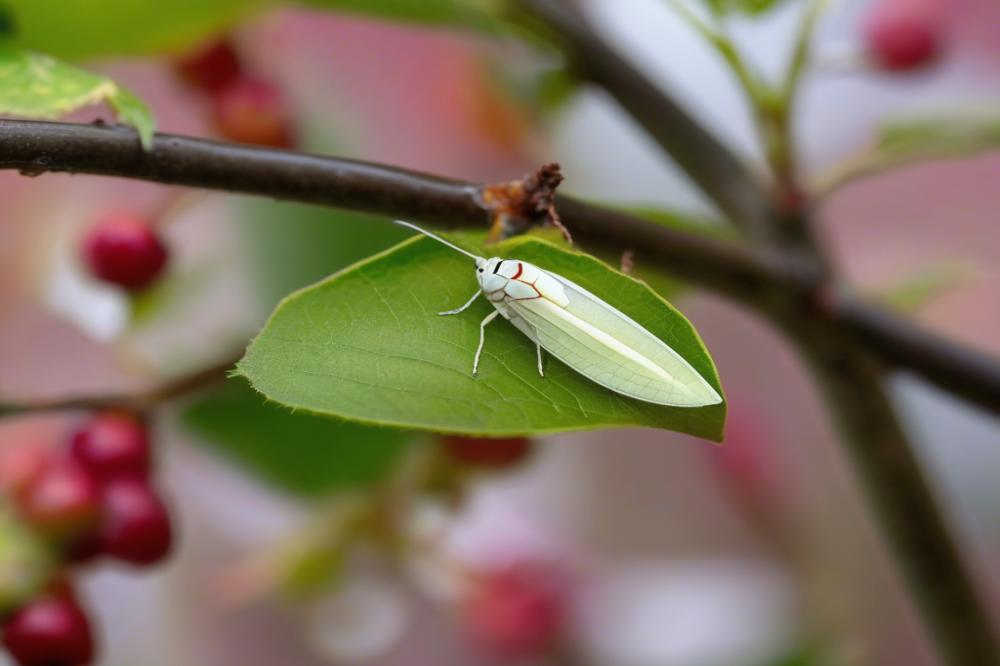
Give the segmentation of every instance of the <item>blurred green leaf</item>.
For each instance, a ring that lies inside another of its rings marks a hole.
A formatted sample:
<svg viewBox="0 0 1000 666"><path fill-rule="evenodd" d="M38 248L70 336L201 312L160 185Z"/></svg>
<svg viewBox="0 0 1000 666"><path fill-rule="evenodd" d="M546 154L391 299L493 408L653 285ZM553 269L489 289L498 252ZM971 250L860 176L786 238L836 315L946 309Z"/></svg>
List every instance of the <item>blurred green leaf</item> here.
<svg viewBox="0 0 1000 666"><path fill-rule="evenodd" d="M256 389L273 400L298 409L365 422L438 431L497 436L625 426L661 427L719 440L725 415L725 404L692 409L665 407L629 399L603 388L550 358L546 378L538 377L533 345L507 322L499 321L489 329L478 379L469 373L479 334L478 323L492 308L481 300L461 317L437 317L436 312L462 304L477 288L471 263L430 239L414 239L284 299L238 366ZM533 237L519 237L489 249L493 255L517 257L558 273L611 302L674 348L720 391L715 367L690 322L646 286L612 270L592 257L567 251ZM466 235L465 241L474 245L483 237Z"/></svg>
<svg viewBox="0 0 1000 666"><path fill-rule="evenodd" d="M85 0L2 0L12 16L17 29L16 44L69 59L78 59L98 56L154 54L164 52L179 52L232 25L252 12L274 4L268 0Z"/></svg>
<svg viewBox="0 0 1000 666"><path fill-rule="evenodd" d="M530 65L521 60L507 58L502 56L483 59L483 66L489 81L504 96L529 109L542 114L552 113L570 101L581 88L582 82L578 75L569 67L548 64L544 66Z"/></svg>
<svg viewBox="0 0 1000 666"><path fill-rule="evenodd" d="M187 407L182 415L182 422L210 448L241 464L263 479L288 492L301 496L316 496L338 490L367 487L382 480L391 471L411 436L407 432L371 427L291 411L274 403L268 404L242 380L233 380L217 391Z"/></svg>
<svg viewBox="0 0 1000 666"><path fill-rule="evenodd" d="M410 0L302 0L305 4L338 11L370 15L382 19L430 24L465 25L480 28L492 28L496 27L503 0L421 0L417 2Z"/></svg>
<svg viewBox="0 0 1000 666"><path fill-rule="evenodd" d="M919 311L931 301L949 291L968 283L976 274L975 267L963 262L949 261L922 267L879 294L881 300L893 308L904 313L913 313Z"/></svg>
<svg viewBox="0 0 1000 666"><path fill-rule="evenodd" d="M824 651L820 645L807 642L794 648L784 655L768 663L768 666L833 666L833 664L842 663L842 660L834 659Z"/></svg>
<svg viewBox="0 0 1000 666"><path fill-rule="evenodd" d="M41 587L47 582L55 564L51 548L47 547L36 534L26 529L23 522L14 517L8 507L0 499L0 615L1 617L38 593Z"/></svg>
<svg viewBox="0 0 1000 666"><path fill-rule="evenodd" d="M408 236L406 231L386 220L365 215L315 206L246 198L238 202L239 230L253 269L249 276L252 280L268 313L279 300L292 291L323 278L348 265L388 248Z"/></svg>
<svg viewBox="0 0 1000 666"><path fill-rule="evenodd" d="M861 155L839 166L823 179L821 189L829 191L856 179L909 164L928 160L960 158L1000 149L1000 108L971 110L966 112L931 118L902 119L889 122L882 127L873 146Z"/></svg>
<svg viewBox="0 0 1000 666"><path fill-rule="evenodd" d="M13 16L5 5L0 2L0 40L8 39L14 35L16 31L16 25Z"/></svg>
<svg viewBox="0 0 1000 666"><path fill-rule="evenodd" d="M0 113L31 118L54 118L79 108L106 102L116 110L119 119L135 127L145 147L151 146L155 122L149 110L142 101L107 77L95 74L66 64L46 55L0 46Z"/></svg>
<svg viewBox="0 0 1000 666"><path fill-rule="evenodd" d="M595 201L597 205L620 210L671 229L724 239L738 239L738 234L732 226L710 217L686 212L668 210L654 205L634 205L624 206L605 202ZM631 274L635 278L644 281L662 297L669 300L679 297L686 290L686 285L657 266L639 260ZM621 258L603 254L602 259L613 265L620 262Z"/></svg>
<svg viewBox="0 0 1000 666"><path fill-rule="evenodd" d="M708 216L678 211L668 210L661 207L651 205L641 206L624 206L595 202L599 205L611 208L616 208L630 214L650 221L667 228L719 238L737 238L738 234L733 226Z"/></svg>
<svg viewBox="0 0 1000 666"><path fill-rule="evenodd" d="M877 149L882 153L902 155L959 151L964 152L972 150L995 148L1000 145L1000 108L959 117L900 120L887 124L881 129L877 142Z"/></svg>
<svg viewBox="0 0 1000 666"><path fill-rule="evenodd" d="M737 12L752 15L759 15L788 0L702 0L715 14L721 14Z"/></svg>

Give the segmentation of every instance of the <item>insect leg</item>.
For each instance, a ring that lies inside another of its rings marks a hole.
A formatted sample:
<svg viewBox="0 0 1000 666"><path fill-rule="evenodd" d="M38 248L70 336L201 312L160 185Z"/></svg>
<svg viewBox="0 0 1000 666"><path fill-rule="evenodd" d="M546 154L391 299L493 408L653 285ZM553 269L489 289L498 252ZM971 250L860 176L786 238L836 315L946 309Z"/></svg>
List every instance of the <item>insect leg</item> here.
<svg viewBox="0 0 1000 666"><path fill-rule="evenodd" d="M480 335L479 344L474 359L472 374L474 377L477 376L479 363L482 350L484 345L485 335L485 327L494 319L499 315L499 311L495 310L483 319L480 325Z"/></svg>
<svg viewBox="0 0 1000 666"><path fill-rule="evenodd" d="M479 296L483 292L477 290L474 294L464 305L459 308L451 310L438 313L439 316L445 316L457 314L462 312L472 305L472 304Z"/></svg>
<svg viewBox="0 0 1000 666"><path fill-rule="evenodd" d="M542 348L540 344L536 342L537 357L538 369L540 376L544 378L544 373L542 361Z"/></svg>

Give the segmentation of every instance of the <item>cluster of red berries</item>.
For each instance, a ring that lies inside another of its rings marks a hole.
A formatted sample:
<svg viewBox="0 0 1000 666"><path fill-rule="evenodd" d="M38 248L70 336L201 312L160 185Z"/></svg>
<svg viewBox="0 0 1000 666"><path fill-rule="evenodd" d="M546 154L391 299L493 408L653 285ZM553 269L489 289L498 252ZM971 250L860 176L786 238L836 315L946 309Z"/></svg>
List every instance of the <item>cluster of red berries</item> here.
<svg viewBox="0 0 1000 666"><path fill-rule="evenodd" d="M68 566L104 556L136 566L149 566L162 560L171 549L172 528L166 507L150 481L151 460L148 431L141 421L128 413L106 412L92 416L72 436L67 447L53 447L35 444L0 451L0 487L21 520L46 540ZM3 644L21 666L73 666L89 663L94 648L89 624L66 581L62 581L3 620Z"/></svg>
<svg viewBox="0 0 1000 666"><path fill-rule="evenodd" d="M193 87L210 97L214 125L222 136L232 141L279 148L292 148L295 143L295 136L286 98L280 87L258 76L247 73L231 41L222 39L206 45L176 63L177 71Z"/></svg>

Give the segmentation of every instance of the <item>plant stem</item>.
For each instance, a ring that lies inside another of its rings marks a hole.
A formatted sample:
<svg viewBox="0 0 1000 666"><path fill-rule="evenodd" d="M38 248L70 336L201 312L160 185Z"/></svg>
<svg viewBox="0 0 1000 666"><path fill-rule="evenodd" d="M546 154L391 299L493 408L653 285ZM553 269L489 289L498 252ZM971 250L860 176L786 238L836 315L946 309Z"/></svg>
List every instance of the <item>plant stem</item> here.
<svg viewBox="0 0 1000 666"><path fill-rule="evenodd" d="M771 204L748 168L673 100L625 60L609 45L597 35L578 13L559 0L515 0L515 4L541 21L545 29L556 35L570 60L584 78L605 89L673 159L732 222L754 238L765 237L771 218Z"/></svg>
<svg viewBox="0 0 1000 666"><path fill-rule="evenodd" d="M1000 657L987 610L980 602L946 522L939 510L909 443L894 415L894 410L883 388L886 377L885 369L858 345L824 343L819 331L798 327L799 346L810 360L843 431L845 448L859 474L861 483L914 601L930 630L944 664L974 666L1000 663Z"/></svg>
<svg viewBox="0 0 1000 666"><path fill-rule="evenodd" d="M0 169L17 169L35 174L46 172L88 173L257 195L404 218L441 228L487 226L487 215L479 196L482 186L377 164L159 134L150 152L140 150L135 132L124 128L34 121L0 120ZM560 196L556 203L565 224L582 244L616 251L633 250L639 260L653 261L677 277L728 296L755 310L767 312L790 300L813 303L809 316L824 321L824 336L857 338L893 367L914 373L990 411L1000 412L1000 361L918 328L902 317L853 298L833 288L819 289L824 274L814 258L802 253L746 246L661 225L623 212Z"/></svg>
<svg viewBox="0 0 1000 666"><path fill-rule="evenodd" d="M0 417L26 414L37 412L84 409L88 410L105 409L124 409L132 411L144 411L170 400L184 396L212 385L225 379L227 373L234 368L243 353L225 358L210 366L201 368L146 391L98 396L75 396L50 400L35 400L0 402Z"/></svg>
<svg viewBox="0 0 1000 666"><path fill-rule="evenodd" d="M797 256L812 267L813 292L800 302L792 289L784 300L768 301L769 292L756 305L797 341L824 386L828 402L843 427L845 447L865 485L885 537L944 662L952 666L983 666L1000 663L1000 654L987 612L978 600L969 577L883 389L885 370L873 359L872 352L897 360L921 352L927 340L903 325L895 342L905 342L905 351L886 349L884 334L901 323L898 319L836 300L829 263L811 233L808 203L798 200L790 128L792 103L804 70L809 40L823 4L820 0L807 11L784 89L772 109L774 133L765 132L769 157L779 184L777 205L773 205L741 168L733 169L734 156L686 117L672 100L635 71L587 25L582 17L555 0L521 0L521 5L541 17L590 81L604 87L675 159L726 214L747 228L757 241ZM854 316L852 323L838 332L830 326L840 315ZM952 348L947 365L953 369L961 363L961 353ZM980 404L998 410L995 393ZM996 361L986 359L989 372L998 368ZM966 390L947 377L953 387ZM713 181L713 170L723 182Z"/></svg>

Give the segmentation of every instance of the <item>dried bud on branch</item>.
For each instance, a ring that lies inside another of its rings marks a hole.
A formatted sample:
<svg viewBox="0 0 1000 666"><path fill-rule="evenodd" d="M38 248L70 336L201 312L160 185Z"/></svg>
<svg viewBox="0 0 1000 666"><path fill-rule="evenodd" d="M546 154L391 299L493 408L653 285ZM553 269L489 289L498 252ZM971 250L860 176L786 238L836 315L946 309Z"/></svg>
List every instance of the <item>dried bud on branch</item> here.
<svg viewBox="0 0 1000 666"><path fill-rule="evenodd" d="M523 233L532 227L548 225L557 228L569 243L573 241L568 231L562 223L555 207L556 190L564 179L559 163L547 163L520 179L484 186L480 192L480 202L490 213L492 221L490 235L491 241Z"/></svg>

